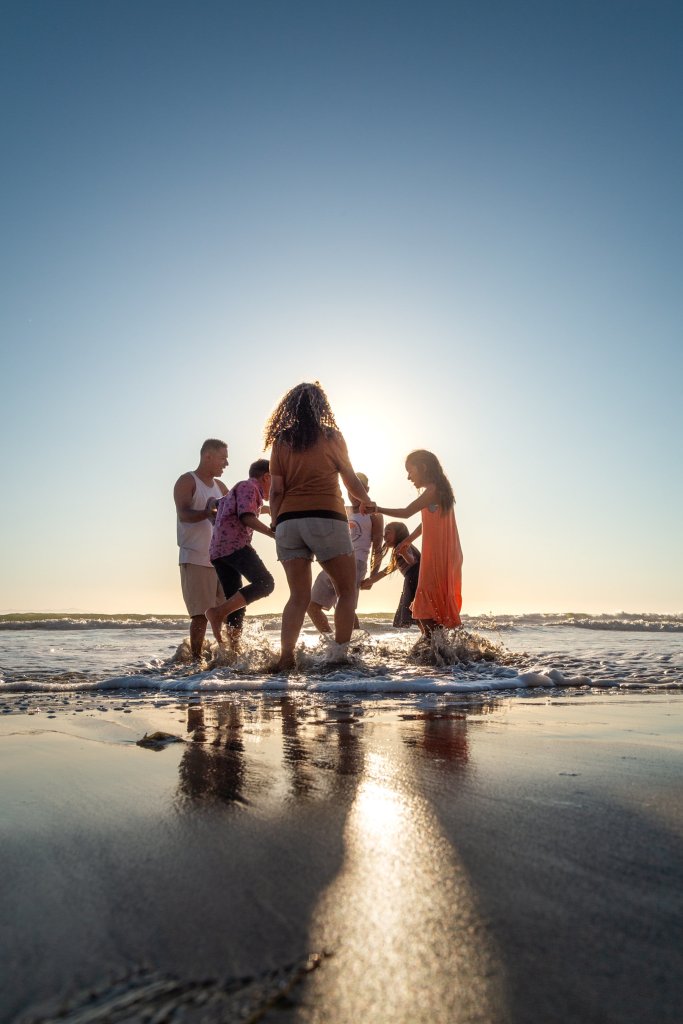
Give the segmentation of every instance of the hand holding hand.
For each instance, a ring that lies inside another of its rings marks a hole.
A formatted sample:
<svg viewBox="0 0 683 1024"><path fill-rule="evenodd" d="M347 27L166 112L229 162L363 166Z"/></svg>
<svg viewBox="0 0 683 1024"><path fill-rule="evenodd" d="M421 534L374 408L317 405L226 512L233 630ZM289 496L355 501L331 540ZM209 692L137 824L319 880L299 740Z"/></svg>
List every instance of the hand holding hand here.
<svg viewBox="0 0 683 1024"><path fill-rule="evenodd" d="M210 497L207 501L205 508L205 511L209 514L209 518L215 518L217 510L218 500L220 500L215 497Z"/></svg>
<svg viewBox="0 0 683 1024"><path fill-rule="evenodd" d="M360 584L360 589L367 590L371 589L373 583L368 579L364 579Z"/></svg>
<svg viewBox="0 0 683 1024"><path fill-rule="evenodd" d="M377 502L360 502L360 511L363 515L376 513L377 509Z"/></svg>

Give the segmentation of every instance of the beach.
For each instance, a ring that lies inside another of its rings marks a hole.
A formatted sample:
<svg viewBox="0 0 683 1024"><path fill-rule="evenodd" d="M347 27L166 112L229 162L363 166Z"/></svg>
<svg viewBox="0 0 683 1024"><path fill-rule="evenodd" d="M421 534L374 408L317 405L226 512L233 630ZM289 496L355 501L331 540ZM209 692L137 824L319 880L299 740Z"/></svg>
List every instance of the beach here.
<svg viewBox="0 0 683 1024"><path fill-rule="evenodd" d="M481 3L7 0L2 11L3 136L2 466L0 606L0 1024L683 1024L683 668L681 171L683 139L674 100L683 90L683 3L637 1Z"/></svg>
<svg viewBox="0 0 683 1024"><path fill-rule="evenodd" d="M0 728L3 1020L355 1022L678 1022L683 1001L683 808L681 802L683 693L573 690L459 695L406 701L400 695L302 692L102 693L98 691L5 693ZM149 747L137 743L149 734L168 734Z"/></svg>

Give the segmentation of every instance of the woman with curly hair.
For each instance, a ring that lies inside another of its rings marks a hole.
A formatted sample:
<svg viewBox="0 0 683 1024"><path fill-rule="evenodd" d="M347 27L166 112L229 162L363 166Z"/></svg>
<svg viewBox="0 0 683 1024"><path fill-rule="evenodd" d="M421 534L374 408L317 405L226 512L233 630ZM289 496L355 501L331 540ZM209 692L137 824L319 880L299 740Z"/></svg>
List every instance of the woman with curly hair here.
<svg viewBox="0 0 683 1024"><path fill-rule="evenodd" d="M437 457L432 452L420 449L411 452L404 461L408 478L421 493L406 508L392 508L369 506L363 511L374 511L404 519L421 511L421 524L395 548L397 554L404 554L416 538L422 534L422 549L417 587L411 607L413 619L417 620L423 633L428 637L436 626L455 627L461 625L460 614L462 603L462 564L463 558L454 511L455 500L452 488Z"/></svg>
<svg viewBox="0 0 683 1024"><path fill-rule="evenodd" d="M319 382L298 384L285 395L273 412L265 428L265 447L273 446L270 461L271 482L270 508L276 538L277 558L283 565L291 594L282 613L280 670L287 670L294 665L294 651L311 597L312 573L311 564L314 555L333 581L338 597L334 615L336 643L347 643L352 633L357 595L356 569L346 511L339 484L339 476L350 493L358 502L370 502L368 493L352 467L344 439L338 428L326 395Z"/></svg>

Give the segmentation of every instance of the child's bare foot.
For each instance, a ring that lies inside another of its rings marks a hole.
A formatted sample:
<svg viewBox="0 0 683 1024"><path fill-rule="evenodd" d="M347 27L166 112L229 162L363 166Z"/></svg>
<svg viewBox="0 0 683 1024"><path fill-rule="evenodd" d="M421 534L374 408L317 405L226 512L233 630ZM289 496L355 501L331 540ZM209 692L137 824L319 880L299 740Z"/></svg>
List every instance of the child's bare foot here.
<svg viewBox="0 0 683 1024"><path fill-rule="evenodd" d="M205 615L210 625L215 638L218 643L222 645L222 636L221 634L223 618L219 613L217 607L213 607L206 610Z"/></svg>

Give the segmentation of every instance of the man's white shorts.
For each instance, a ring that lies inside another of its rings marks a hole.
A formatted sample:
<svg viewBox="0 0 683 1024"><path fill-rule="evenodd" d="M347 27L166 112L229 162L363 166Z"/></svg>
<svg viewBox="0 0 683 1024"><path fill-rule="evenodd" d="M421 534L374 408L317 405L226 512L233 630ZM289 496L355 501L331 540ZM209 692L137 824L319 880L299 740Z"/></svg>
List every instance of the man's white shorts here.
<svg viewBox="0 0 683 1024"><path fill-rule="evenodd" d="M217 575L213 566L204 566L191 563L184 563L179 566L180 571L182 594L190 617L202 614L209 608L225 601L225 597Z"/></svg>

